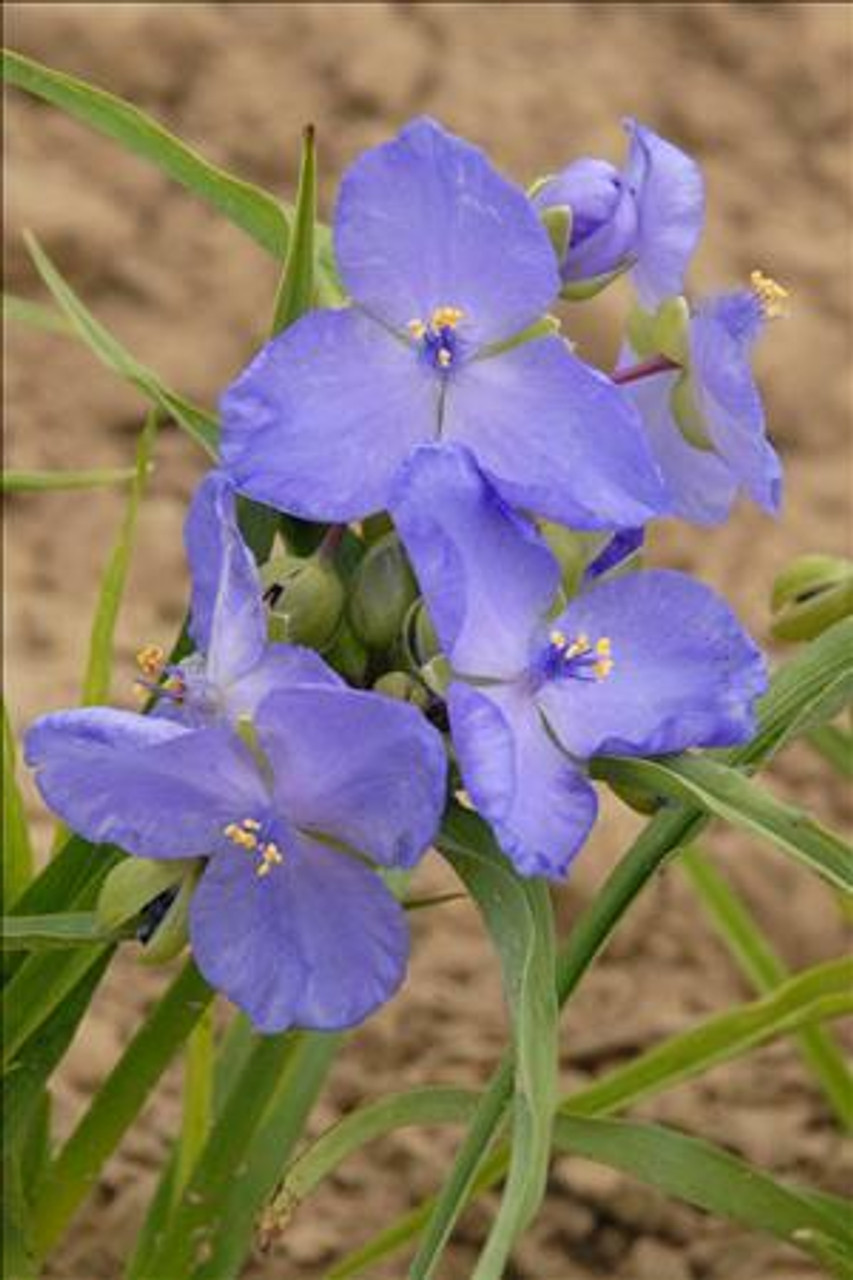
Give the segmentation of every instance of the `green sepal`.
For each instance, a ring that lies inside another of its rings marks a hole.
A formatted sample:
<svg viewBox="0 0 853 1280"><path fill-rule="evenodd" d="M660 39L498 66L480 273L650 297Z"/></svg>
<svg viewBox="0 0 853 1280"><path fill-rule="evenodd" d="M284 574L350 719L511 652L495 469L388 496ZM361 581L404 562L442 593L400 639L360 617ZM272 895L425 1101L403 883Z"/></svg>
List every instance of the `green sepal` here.
<svg viewBox="0 0 853 1280"><path fill-rule="evenodd" d="M572 598L580 588L586 568L606 543L609 535L573 531L563 525L549 521L541 521L540 529L552 553L559 563L561 574L561 583L566 597Z"/></svg>
<svg viewBox="0 0 853 1280"><path fill-rule="evenodd" d="M362 686L366 678L369 666L369 654L362 641L356 636L346 615L342 618L333 642L324 653L325 660L342 676L353 685Z"/></svg>
<svg viewBox="0 0 853 1280"><path fill-rule="evenodd" d="M390 647L397 638L409 610L417 595L417 584L400 539L395 533L389 533L370 547L353 575L348 607L348 617L355 634L368 647L382 650Z"/></svg>
<svg viewBox="0 0 853 1280"><path fill-rule="evenodd" d="M653 320L652 332L655 345L655 352L665 356L676 363L685 366L689 363L688 335L690 318L689 306L686 299L679 294L665 300L659 307Z"/></svg>
<svg viewBox="0 0 853 1280"><path fill-rule="evenodd" d="M551 174L547 174L537 178L531 183L526 192L528 199L533 200L548 184L554 180L557 175Z"/></svg>
<svg viewBox="0 0 853 1280"><path fill-rule="evenodd" d="M139 914L145 907L162 893L178 884L195 865L194 860L163 859L159 860L130 857L120 862L108 874L101 889L95 909L97 918L107 931L112 931Z"/></svg>
<svg viewBox="0 0 853 1280"><path fill-rule="evenodd" d="M610 272L582 280L564 282L559 295L563 300L576 302L588 300L596 296L626 272L634 264L629 260Z"/></svg>
<svg viewBox="0 0 853 1280"><path fill-rule="evenodd" d="M450 664L444 655L438 654L422 667L421 674L424 682L429 689L439 697L443 699L453 678L453 673Z"/></svg>
<svg viewBox="0 0 853 1280"><path fill-rule="evenodd" d="M565 259L570 244L573 221L573 214L570 206L552 206L540 211L539 217L547 232L559 263Z"/></svg>
<svg viewBox="0 0 853 1280"><path fill-rule="evenodd" d="M677 379L671 394L670 404L675 421L687 442L700 450L714 452L714 447L708 435L705 420L697 405L691 375L686 370Z"/></svg>
<svg viewBox="0 0 853 1280"><path fill-rule="evenodd" d="M805 555L796 558L778 575L773 584L771 599L771 609L774 615L770 631L775 638L792 641L813 639L834 623L853 614L853 562L846 558L821 555Z"/></svg>

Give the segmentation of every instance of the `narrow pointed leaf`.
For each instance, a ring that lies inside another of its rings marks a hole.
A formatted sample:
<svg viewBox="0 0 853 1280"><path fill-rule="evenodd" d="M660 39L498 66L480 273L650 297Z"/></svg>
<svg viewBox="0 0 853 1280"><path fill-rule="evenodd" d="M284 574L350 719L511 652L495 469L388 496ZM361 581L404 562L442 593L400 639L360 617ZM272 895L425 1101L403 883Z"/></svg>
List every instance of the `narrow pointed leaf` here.
<svg viewBox="0 0 853 1280"><path fill-rule="evenodd" d="M207 1007L189 1034L185 1055L182 1124L176 1151L176 1165L172 1188L173 1199L176 1199L187 1183L207 1139L212 1121L213 1095L213 1074L215 1045L212 1009Z"/></svg>
<svg viewBox="0 0 853 1280"><path fill-rule="evenodd" d="M68 912L37 916L5 916L2 921L2 938L3 950L37 951L55 948L66 948L74 946L89 946L114 940L114 935L105 929L93 912Z"/></svg>
<svg viewBox="0 0 853 1280"><path fill-rule="evenodd" d="M74 337L74 331L65 316L54 308L10 293L3 293L3 318L5 322L12 321L24 324L33 328L67 337Z"/></svg>
<svg viewBox="0 0 853 1280"><path fill-rule="evenodd" d="M176 421L212 457L216 458L218 433L216 418L165 387L154 373L129 353L108 330L95 319L31 234L26 233L24 238L37 270L76 334L102 363L137 388L154 404Z"/></svg>
<svg viewBox="0 0 853 1280"><path fill-rule="evenodd" d="M787 968L762 933L743 901L709 859L694 848L683 852L680 864L734 959L753 986L760 992L779 992L788 977ZM840 1048L827 1029L819 1026L807 1026L797 1034L803 1056L815 1074L839 1120L848 1130L853 1128L853 1075Z"/></svg>
<svg viewBox="0 0 853 1280"><path fill-rule="evenodd" d="M0 718L2 722L2 880L3 902L10 908L24 891L32 878L34 869L34 858L24 806L17 780L17 754L15 741L5 702L0 698Z"/></svg>
<svg viewBox="0 0 853 1280"><path fill-rule="evenodd" d="M804 812L780 801L739 771L706 757L683 755L658 760L642 759L603 758L592 762L593 775L602 779L632 786L676 800L698 803L702 809L773 843L837 887L853 893L853 848Z"/></svg>
<svg viewBox="0 0 853 1280"><path fill-rule="evenodd" d="M276 257L283 258L288 239L288 219L284 210L270 194L227 173L181 141L143 112L120 98L72 76L41 64L14 51L3 53L3 77L6 82L47 102L121 144L123 148L149 161L168 176L217 209Z"/></svg>
<svg viewBox="0 0 853 1280"><path fill-rule="evenodd" d="M304 129L300 174L291 235L276 298L272 328L273 336L281 331L312 307L314 292L314 232L316 217L316 152L313 125Z"/></svg>
<svg viewBox="0 0 853 1280"><path fill-rule="evenodd" d="M78 1207L94 1188L96 1175L142 1107L150 1092L211 1000L213 992L203 980L192 962L188 962L172 985L137 1032L53 1163L45 1179L33 1219L33 1239L38 1256L44 1257L61 1237Z"/></svg>

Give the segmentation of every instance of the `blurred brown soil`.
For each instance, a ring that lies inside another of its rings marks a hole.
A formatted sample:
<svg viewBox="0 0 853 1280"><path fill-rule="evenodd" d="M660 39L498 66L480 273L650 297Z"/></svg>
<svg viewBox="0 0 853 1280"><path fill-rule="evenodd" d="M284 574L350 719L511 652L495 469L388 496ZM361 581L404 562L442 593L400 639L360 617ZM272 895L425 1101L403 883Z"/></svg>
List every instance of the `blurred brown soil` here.
<svg viewBox="0 0 853 1280"><path fill-rule="evenodd" d="M708 177L710 218L693 280L698 289L732 284L757 265L781 278L793 292L793 316L769 335L759 357L773 433L787 463L787 503L778 525L746 507L721 531L662 528L655 537L654 560L695 571L729 595L759 637L767 638L767 588L773 573L799 551L848 551L851 480L851 10L843 5L687 4L16 5L8 11L7 44L129 97L228 168L285 193L293 189L300 128L309 119L318 127L326 211L343 165L415 113L428 112L486 146L504 169L524 182L581 154L620 155L619 117L633 113L700 156ZM19 233L30 226L93 309L139 356L185 393L210 405L265 332L274 293L274 268L243 236L149 168L50 109L11 93L7 119L7 276L10 289L40 297ZM792 1251L671 1203L615 1174L563 1157L555 1162L547 1204L506 1274L519 1280L807 1280L818 1273ZM382 1091L427 1082L483 1083L502 1048L505 1027L495 967L471 908L457 904L416 917L412 967L403 995L351 1039L315 1119L315 1129ZM580 992L563 1025L564 1084L571 1087L748 993L675 867L641 900ZM7 533L9 697L17 724L77 698L99 570L121 513L118 494L23 497L9 503ZM793 1045L782 1042L637 1111L723 1142L778 1174L842 1191L853 1165ZM39 467L114 465L129 461L143 410L138 398L68 341L15 328L8 334L7 409L9 465ZM296 1217L277 1251L250 1264L247 1276L317 1280L334 1260L434 1188L453 1154L455 1133L410 1131L355 1157ZM167 642L180 618L188 582L179 539L183 511L205 461L186 437L164 431L119 634L115 696L128 702L134 650L144 641ZM172 1071L117 1154L49 1269L55 1280L113 1280L121 1271L179 1116L179 1071ZM771 850L721 832L712 843L788 963L799 967L839 953L847 941L828 891ZM128 956L115 965L56 1083L58 1122L66 1133L163 983ZM558 902L564 934L638 825L630 812L613 804ZM843 793L809 751L797 748L774 767L771 784L839 827L845 820ZM568 322L584 353L608 362L625 298L616 290ZM465 1280L494 1204L488 1198L467 1215L441 1271L442 1280ZM370 1273L377 1280L405 1273L397 1260ZM422 883L447 883L433 858ZM34 803L39 837L49 838L49 821Z"/></svg>

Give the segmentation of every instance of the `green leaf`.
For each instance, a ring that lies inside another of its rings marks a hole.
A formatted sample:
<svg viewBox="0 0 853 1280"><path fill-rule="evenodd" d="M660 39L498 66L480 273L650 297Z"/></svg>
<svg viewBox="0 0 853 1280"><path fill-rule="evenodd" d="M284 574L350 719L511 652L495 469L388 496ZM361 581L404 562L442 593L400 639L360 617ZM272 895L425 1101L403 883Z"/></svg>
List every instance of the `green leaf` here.
<svg viewBox="0 0 853 1280"><path fill-rule="evenodd" d="M88 310L31 234L25 233L24 238L38 272L77 335L103 364L133 385L181 426L213 458L217 456L218 425L214 416L199 408L164 386L154 372L135 359L118 341Z"/></svg>
<svg viewBox="0 0 853 1280"><path fill-rule="evenodd" d="M2 918L2 942L4 950L38 951L55 948L65 948L84 945L89 946L114 940L114 935L104 929L94 912L69 912L35 916L7 916Z"/></svg>
<svg viewBox="0 0 853 1280"><path fill-rule="evenodd" d="M693 754L654 759L599 758L590 764L593 777L642 789L680 801L696 802L706 811L771 842L803 863L830 883L849 892L853 891L853 848L805 813L776 799L743 774L712 759Z"/></svg>
<svg viewBox="0 0 853 1280"><path fill-rule="evenodd" d="M172 1196L174 1201L186 1185L209 1135L213 1113L213 1090L215 1043L212 1010L209 1006L201 1015L189 1035L185 1056L182 1125L176 1149L176 1164L172 1187Z"/></svg>
<svg viewBox="0 0 853 1280"><path fill-rule="evenodd" d="M846 779L853 779L853 734L830 723L813 729L808 736L809 743Z"/></svg>
<svg viewBox="0 0 853 1280"><path fill-rule="evenodd" d="M188 962L169 989L140 1028L92 1101L88 1109L51 1166L42 1186L33 1216L33 1239L38 1256L44 1257L62 1235L78 1207L91 1192L98 1172L138 1113L153 1087L211 1000L213 992L201 977L192 962Z"/></svg>
<svg viewBox="0 0 853 1280"><path fill-rule="evenodd" d="M191 1273L192 1280L234 1280L241 1274L252 1246L258 1214L274 1188L301 1135L308 1117L328 1075L342 1040L340 1035L325 1033L303 1033L254 1134L241 1169L241 1177L233 1178L207 1241L206 1256Z"/></svg>
<svg viewBox="0 0 853 1280"><path fill-rule="evenodd" d="M681 866L736 962L756 989L762 992L779 991L788 976L786 967L761 932L745 905L713 863L694 848L682 853ZM824 1028L810 1025L799 1032L798 1037L803 1055L818 1079L840 1122L848 1129L853 1129L853 1076L838 1045Z"/></svg>
<svg viewBox="0 0 853 1280"><path fill-rule="evenodd" d="M301 1202L348 1157L370 1142L402 1128L466 1122L472 1118L479 1100L475 1091L448 1086L428 1086L385 1096L350 1113L328 1129L290 1165L263 1215L260 1234L270 1239L284 1232L293 1213Z"/></svg>
<svg viewBox="0 0 853 1280"><path fill-rule="evenodd" d="M813 1234L828 1238L850 1259L853 1234L839 1223L838 1217L811 1198L780 1183L753 1166L706 1141L661 1126L606 1119L582 1119L560 1115L555 1126L555 1143L561 1150L613 1167L692 1205L755 1230L763 1231L808 1252Z"/></svg>
<svg viewBox="0 0 853 1280"><path fill-rule="evenodd" d="M126 508L119 532L102 577L98 600L91 629L87 665L83 685L82 702L84 706L109 702L112 670L114 636L130 564L137 524L139 508L144 492L158 427L157 413L152 412L148 416L137 445L135 469Z"/></svg>
<svg viewBox="0 0 853 1280"><path fill-rule="evenodd" d="M520 877L500 852L486 825L475 814L452 808L436 843L477 903L501 960L505 990L513 1027L514 1061L512 1164L500 1210L475 1273L475 1280L502 1275L512 1244L536 1212L545 1191L556 1093L558 1056L554 964L553 921L546 883ZM412 1266L412 1276L422 1280L433 1275L453 1223L479 1166L479 1153L470 1161L464 1144Z"/></svg>
<svg viewBox="0 0 853 1280"><path fill-rule="evenodd" d="M304 129L300 175L291 236L275 303L272 334L278 334L312 307L314 292L314 230L316 218L316 155L313 125Z"/></svg>
<svg viewBox="0 0 853 1280"><path fill-rule="evenodd" d="M36 1033L87 973L101 960L107 949L102 944L33 954L29 956L5 987L3 1005L3 1072L16 1065L16 1060L28 1039Z"/></svg>
<svg viewBox="0 0 853 1280"><path fill-rule="evenodd" d="M14 321L48 332L67 337L74 337L74 331L64 316L53 308L16 295L3 293L3 318L5 322Z"/></svg>
<svg viewBox="0 0 853 1280"><path fill-rule="evenodd" d="M148 115L119 98L79 79L40 64L13 51L3 53L3 77L6 82L49 103L121 144L125 149L151 162L168 176L217 209L275 257L282 259L286 250L288 237L288 217L273 196L259 188L236 178L214 165L171 134Z"/></svg>
<svg viewBox="0 0 853 1280"><path fill-rule="evenodd" d="M72 471L28 470L13 469L4 471L0 477L0 492L10 493L85 490L107 487L127 482L135 477L136 468L106 468L102 469Z"/></svg>
<svg viewBox="0 0 853 1280"><path fill-rule="evenodd" d="M146 1264L145 1276L186 1276L209 1256L211 1238L216 1232L235 1171L242 1166L257 1129L286 1069L287 1063L299 1042L296 1034L258 1037L249 1058L212 1129L187 1185Z"/></svg>
<svg viewBox="0 0 853 1280"><path fill-rule="evenodd" d="M0 716L2 723L2 848L3 869L2 880L3 902L10 908L20 897L33 877L34 859L23 801L16 777L17 754L15 741L5 702L0 698Z"/></svg>

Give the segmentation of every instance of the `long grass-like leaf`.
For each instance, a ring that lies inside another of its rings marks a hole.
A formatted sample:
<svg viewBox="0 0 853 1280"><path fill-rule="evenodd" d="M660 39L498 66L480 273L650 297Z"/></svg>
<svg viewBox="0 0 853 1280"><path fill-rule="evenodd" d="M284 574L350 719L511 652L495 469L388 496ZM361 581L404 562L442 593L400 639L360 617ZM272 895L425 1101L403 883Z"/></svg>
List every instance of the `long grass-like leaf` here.
<svg viewBox="0 0 853 1280"><path fill-rule="evenodd" d="M313 126L308 125L304 131L300 174L291 235L275 302L272 329L273 336L284 330L311 307L314 295L314 234L316 218L316 152Z"/></svg>
<svg viewBox="0 0 853 1280"><path fill-rule="evenodd" d="M110 487L131 481L136 473L136 468L106 468L89 470L35 470L7 469L0 476L0 492L9 493L42 492L85 490Z"/></svg>
<svg viewBox="0 0 853 1280"><path fill-rule="evenodd" d="M2 828L2 883L3 899L7 909L19 899L32 878L34 867L34 856L23 801L16 777L17 755L15 740L5 703L0 698L0 718L2 722Z"/></svg>
<svg viewBox="0 0 853 1280"><path fill-rule="evenodd" d="M218 444L218 423L213 415L199 408L166 387L152 370L136 360L108 330L95 319L31 234L25 232L25 241L38 272L77 335L103 364L140 390L146 398L177 422L211 457L216 457Z"/></svg>

